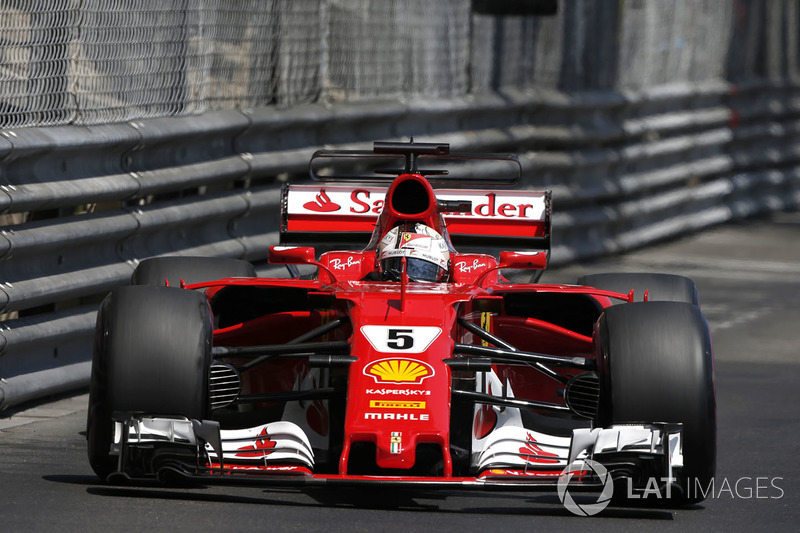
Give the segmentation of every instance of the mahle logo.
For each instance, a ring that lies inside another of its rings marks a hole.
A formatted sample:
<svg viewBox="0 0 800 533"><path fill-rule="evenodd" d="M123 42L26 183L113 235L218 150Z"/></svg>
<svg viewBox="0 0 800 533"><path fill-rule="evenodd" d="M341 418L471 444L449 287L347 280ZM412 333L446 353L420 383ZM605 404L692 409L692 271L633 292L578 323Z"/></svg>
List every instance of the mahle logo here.
<svg viewBox="0 0 800 533"><path fill-rule="evenodd" d="M598 514L609 505L613 494L613 481L606 468L601 464L591 460L575 461L561 472L557 485L557 491L560 500L569 511L580 516L592 516ZM584 478L585 477L596 476L604 487L595 503L576 503L569 490L570 482L576 477Z"/></svg>

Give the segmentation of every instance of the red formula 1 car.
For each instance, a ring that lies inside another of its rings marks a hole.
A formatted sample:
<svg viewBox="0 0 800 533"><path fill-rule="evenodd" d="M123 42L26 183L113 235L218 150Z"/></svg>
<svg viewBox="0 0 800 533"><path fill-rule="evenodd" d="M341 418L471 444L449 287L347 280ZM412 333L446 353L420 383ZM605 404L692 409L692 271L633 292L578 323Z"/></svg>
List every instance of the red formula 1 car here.
<svg viewBox="0 0 800 533"><path fill-rule="evenodd" d="M484 178L496 164L512 164L517 178L520 164L512 155L451 153L447 144L375 143L373 151L319 151L312 160L311 173L319 184L285 186L282 199L281 245L270 248L269 263L289 266L290 278L258 278L250 262L230 259L175 257L152 258L140 263L129 286L116 289L103 301L98 317L88 420L88 454L93 469L102 479L190 478L232 480L243 478L281 485L382 484L449 488L556 489L560 482L595 490L612 480L615 494L636 498L653 491L679 502L696 502L715 475L716 410L710 335L692 281L679 276L652 274L601 274L586 276L575 285L541 284L538 275L547 264L550 244L550 193L502 189L511 182ZM358 244L352 250L317 253L308 245ZM350 181L334 174L354 160L361 176L351 169ZM473 250L512 248L495 256ZM389 159L400 168L374 168ZM510 282L522 271L526 282Z"/></svg>

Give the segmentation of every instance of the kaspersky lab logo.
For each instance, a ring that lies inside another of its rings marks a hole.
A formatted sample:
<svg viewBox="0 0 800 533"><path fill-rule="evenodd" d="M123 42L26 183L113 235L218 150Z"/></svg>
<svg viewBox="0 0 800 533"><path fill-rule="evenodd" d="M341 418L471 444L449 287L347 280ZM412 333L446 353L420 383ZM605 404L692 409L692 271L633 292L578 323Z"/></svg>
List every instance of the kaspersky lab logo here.
<svg viewBox="0 0 800 533"><path fill-rule="evenodd" d="M599 513L608 506L613 494L613 481L606 468L601 464L591 460L575 461L561 472L557 485L557 491L560 500L569 511L580 516L592 516ZM601 483L603 488L595 503L577 503L570 493L569 488L570 483L574 478L581 479L595 476Z"/></svg>

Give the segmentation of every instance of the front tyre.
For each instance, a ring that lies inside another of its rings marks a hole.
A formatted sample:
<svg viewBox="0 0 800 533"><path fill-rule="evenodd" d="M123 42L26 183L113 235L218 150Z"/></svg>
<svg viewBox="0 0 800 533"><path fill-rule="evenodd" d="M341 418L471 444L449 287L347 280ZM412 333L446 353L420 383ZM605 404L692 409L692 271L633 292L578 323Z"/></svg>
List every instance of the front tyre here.
<svg viewBox="0 0 800 533"><path fill-rule="evenodd" d="M131 280L131 285L144 285L163 286L167 283L172 287L179 287L182 280L186 285L191 284L218 280L223 278L242 277L256 277L255 268L250 262L238 259L210 257L172 256L145 259L136 267Z"/></svg>
<svg viewBox="0 0 800 533"><path fill-rule="evenodd" d="M716 407L711 339L707 323L697 306L680 302L641 302L607 308L599 319L595 335L599 371L601 378L601 402L598 423L602 426L621 423L671 422L683 424L683 445L684 467L679 480L683 493L673 500L677 503L691 503L703 500L703 489L708 487L715 473L716 457Z"/></svg>
<svg viewBox="0 0 800 533"><path fill-rule="evenodd" d="M643 301L644 295L647 291L648 301L672 301L689 303L700 306L698 291L693 281L688 277L671 274L651 273L601 273L579 276L577 284L627 294L633 289L635 301Z"/></svg>
<svg viewBox="0 0 800 533"><path fill-rule="evenodd" d="M103 301L98 315L92 366L87 426L88 456L92 468L102 480L117 471L117 456L109 454L113 439L113 416L115 412L178 415L196 419L204 419L208 411L208 372L211 356L212 325L211 313L206 299L202 293L165 287L131 286L116 289Z"/></svg>

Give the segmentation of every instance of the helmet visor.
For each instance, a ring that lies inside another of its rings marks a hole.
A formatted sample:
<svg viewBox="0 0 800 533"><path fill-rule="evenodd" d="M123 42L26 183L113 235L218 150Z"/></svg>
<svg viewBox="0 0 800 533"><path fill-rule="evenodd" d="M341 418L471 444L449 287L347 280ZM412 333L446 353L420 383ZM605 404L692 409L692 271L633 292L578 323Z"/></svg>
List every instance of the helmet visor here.
<svg viewBox="0 0 800 533"><path fill-rule="evenodd" d="M422 259L406 257L406 270L408 277L411 281L427 281L436 282L443 281L446 277L448 271L431 262ZM382 261L382 271L391 278L399 281L402 271L402 257L392 257Z"/></svg>

